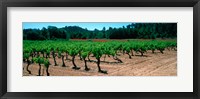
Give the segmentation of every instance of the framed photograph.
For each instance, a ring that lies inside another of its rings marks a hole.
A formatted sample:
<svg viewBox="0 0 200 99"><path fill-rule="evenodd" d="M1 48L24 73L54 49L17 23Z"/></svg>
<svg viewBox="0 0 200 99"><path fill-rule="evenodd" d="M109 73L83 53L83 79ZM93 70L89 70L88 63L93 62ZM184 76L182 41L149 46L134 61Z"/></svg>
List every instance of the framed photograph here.
<svg viewBox="0 0 200 99"><path fill-rule="evenodd" d="M0 56L1 98L10 99L25 98L23 99L58 98L122 98L161 99L199 99L199 65L198 61L199 57L199 24L200 5L199 0L185 0L181 1L177 0L119 0L55 0L2 0L0 6L1 14L0 19L1 23L0 30L1 38L0 43L1 49Z"/></svg>

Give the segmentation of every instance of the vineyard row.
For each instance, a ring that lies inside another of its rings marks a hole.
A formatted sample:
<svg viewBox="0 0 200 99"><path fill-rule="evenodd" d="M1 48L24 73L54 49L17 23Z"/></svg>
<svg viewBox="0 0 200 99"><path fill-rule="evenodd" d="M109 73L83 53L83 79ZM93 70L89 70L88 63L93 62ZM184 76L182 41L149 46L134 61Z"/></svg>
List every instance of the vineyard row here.
<svg viewBox="0 0 200 99"><path fill-rule="evenodd" d="M88 61L91 62L90 57L91 56L95 57L97 61L98 72L107 74L107 70L102 70L100 66L100 60L103 55L104 55L104 60L106 56L113 57L113 59L119 62L119 63L123 63L123 61L122 60L118 58L120 52L121 53L126 54L131 59L133 55L133 52L140 53L142 57L148 50L151 50L153 54L157 49L161 54L164 54L164 50L177 50L177 42L175 41L161 40L143 41L131 40L122 42L118 41L99 42L85 41L32 41L24 40L23 43L23 60L26 64L27 62L26 71L28 71L30 75L32 73L29 69L29 65L36 63L39 65L38 75L40 76L41 72L41 68L42 64L46 67L46 72L48 77L50 75L48 70L51 63L49 61L50 57L52 57L54 61L54 66L58 66L57 62L56 61L56 57L61 58L62 60L62 66L66 68L65 62L66 61L70 55L72 59L73 69L77 70L81 68L77 66L75 62L75 57L80 57L80 60L84 61L85 66L85 70L89 72L90 68L88 68L87 63Z"/></svg>

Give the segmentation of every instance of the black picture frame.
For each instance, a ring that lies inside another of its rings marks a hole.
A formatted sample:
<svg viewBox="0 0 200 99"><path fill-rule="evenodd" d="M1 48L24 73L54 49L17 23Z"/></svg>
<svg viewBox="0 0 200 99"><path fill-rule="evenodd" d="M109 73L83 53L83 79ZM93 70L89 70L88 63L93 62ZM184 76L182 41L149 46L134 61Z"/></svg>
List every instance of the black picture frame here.
<svg viewBox="0 0 200 99"><path fill-rule="evenodd" d="M55 99L69 99L67 98L76 99L87 99L85 98L94 99L92 98L99 99L103 98L106 99L114 98L131 99L199 99L200 97L200 90L199 92L200 86L200 71L198 59L200 59L199 56L200 42L199 37L200 39L200 0L1 0L0 3L0 95L2 99ZM7 92L7 36L7 7L193 7L193 67L193 92L122 92L99 92L101 93L95 92L75 92L77 93L71 92L63 93L55 92L49 93L51 92L46 92L42 93L38 92L31 93L33 92Z"/></svg>

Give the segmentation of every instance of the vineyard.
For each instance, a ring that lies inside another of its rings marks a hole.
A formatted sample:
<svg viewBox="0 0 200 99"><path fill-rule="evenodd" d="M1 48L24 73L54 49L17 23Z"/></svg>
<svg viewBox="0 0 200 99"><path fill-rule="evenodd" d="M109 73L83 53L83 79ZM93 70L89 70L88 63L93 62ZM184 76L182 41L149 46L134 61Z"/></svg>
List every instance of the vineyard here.
<svg viewBox="0 0 200 99"><path fill-rule="evenodd" d="M176 40L131 40L121 41L113 40L102 42L95 42L91 40L79 41L66 41L62 40L54 41L49 40L39 41L23 40L23 69L24 75L35 75L42 76L47 75L45 76L57 75L52 72L56 70L58 75L78 75L80 71L84 75L115 75L117 73L121 73L117 75L122 75L126 76L126 72L132 75L133 75L140 71L142 72L142 66L148 66L148 64L156 65L155 69L165 65L164 61L162 61L162 57L166 57L173 54L176 60L177 44ZM138 66L134 73L129 70L136 68L139 63L144 63L141 67ZM158 66L158 63L163 64ZM128 64L132 62L134 64ZM149 66L150 68L149 70L153 68ZM37 71L37 74L34 72ZM67 72L62 72L65 71Z"/></svg>

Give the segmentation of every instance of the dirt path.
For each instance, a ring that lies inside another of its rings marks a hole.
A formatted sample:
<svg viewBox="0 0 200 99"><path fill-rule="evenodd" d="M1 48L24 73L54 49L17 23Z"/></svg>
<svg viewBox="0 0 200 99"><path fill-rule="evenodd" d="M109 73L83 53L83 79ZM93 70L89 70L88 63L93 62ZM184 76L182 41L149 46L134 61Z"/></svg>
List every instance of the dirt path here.
<svg viewBox="0 0 200 99"><path fill-rule="evenodd" d="M73 66L71 60L66 60L64 64L68 67L61 67L62 63L62 62L61 58L56 58L57 63L60 65L54 67L54 63L52 58L50 58L50 62L51 64L49 68L50 75L53 76L176 76L177 74L177 52L175 51L169 51L165 50L164 54L159 53L161 52L156 51L155 54L151 53L151 51L150 51L145 54L146 56L141 57L139 53L133 53L136 55L131 57L133 59L129 59L127 54L122 55L118 56L123 62L124 63L119 63L111 57L106 57L104 62L104 55L101 59L101 61L100 65L103 70L107 70L109 74L106 74L98 73L98 69L95 61L97 60L93 57L89 58L94 62L87 62L87 64L90 69L90 71L85 71L84 68L84 62L80 60L78 56L76 56L75 61L75 63L82 69L78 70L73 70L72 68ZM23 75L26 76L34 76L38 75L38 68L39 68L38 64L32 64L28 67L32 73L30 75L24 68L23 73ZM42 68L42 75L46 75L45 68ZM26 67L27 63L24 63L23 65L25 69ZM71 57L68 58L71 59Z"/></svg>

